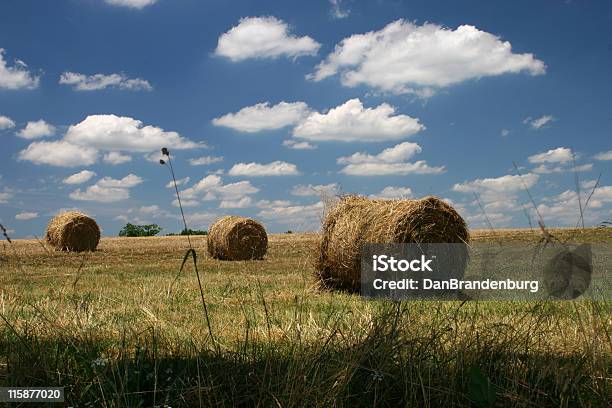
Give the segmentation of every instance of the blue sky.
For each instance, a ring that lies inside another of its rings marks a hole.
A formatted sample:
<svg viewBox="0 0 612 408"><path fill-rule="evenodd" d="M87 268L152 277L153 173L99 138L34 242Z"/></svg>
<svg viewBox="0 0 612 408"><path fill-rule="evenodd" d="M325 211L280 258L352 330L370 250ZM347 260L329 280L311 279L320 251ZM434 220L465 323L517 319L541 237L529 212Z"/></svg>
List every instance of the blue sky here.
<svg viewBox="0 0 612 408"><path fill-rule="evenodd" d="M167 169L157 163L159 147L170 148L191 228L206 228L218 215L242 214L262 220L270 231L317 230L323 213L321 198L340 192L391 198L436 195L452 202L473 228L486 226L485 214L494 227L528 226L539 219L523 188L527 184L547 225L576 225L579 214L573 167L578 167L584 203L601 173L599 184L589 203L584 221L593 226L612 217L612 103L612 6L609 2L547 1L256 1L138 0L11 0L0 3L0 220L15 237L41 236L50 217L61 209L78 208L96 217L106 235L115 235L125 222L158 223L168 233L181 230Z"/></svg>

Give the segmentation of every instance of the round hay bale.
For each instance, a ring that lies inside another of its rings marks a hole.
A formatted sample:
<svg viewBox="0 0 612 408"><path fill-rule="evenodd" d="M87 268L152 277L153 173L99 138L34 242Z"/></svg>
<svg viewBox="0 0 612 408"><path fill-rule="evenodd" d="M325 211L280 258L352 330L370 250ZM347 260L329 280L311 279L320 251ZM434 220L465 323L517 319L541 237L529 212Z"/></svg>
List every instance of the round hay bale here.
<svg viewBox="0 0 612 408"><path fill-rule="evenodd" d="M469 243L469 233L465 221L450 205L435 197L429 196L419 200L375 200L359 196L345 196L327 213L322 226L322 238L318 246L316 265L317 274L323 286L356 292L360 291L361 259L361 250L365 243ZM467 262L467 247L461 256L462 268Z"/></svg>
<svg viewBox="0 0 612 408"><path fill-rule="evenodd" d="M262 224L250 218L235 216L227 216L218 220L211 225L208 232L208 243L207 247L209 255L214 258L222 260L245 260L262 259L266 253L268 241L266 231Z"/></svg>
<svg viewBox="0 0 612 408"><path fill-rule="evenodd" d="M50 222L47 227L46 234L46 241L57 250L82 252L83 251L95 251L100 239L100 229L95 220L87 215L77 211L67 211L56 215Z"/></svg>

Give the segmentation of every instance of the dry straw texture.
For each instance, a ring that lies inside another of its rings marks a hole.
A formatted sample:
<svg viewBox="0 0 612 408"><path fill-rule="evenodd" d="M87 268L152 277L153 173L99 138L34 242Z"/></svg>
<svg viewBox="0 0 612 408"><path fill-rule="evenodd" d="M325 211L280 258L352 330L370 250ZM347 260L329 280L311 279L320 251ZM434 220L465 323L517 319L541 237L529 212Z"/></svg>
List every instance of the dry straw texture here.
<svg viewBox="0 0 612 408"><path fill-rule="evenodd" d="M429 196L419 200L374 200L358 196L345 196L332 208L328 211L322 226L322 236L317 252L316 268L318 277L324 286L355 291L360 291L361 248L365 243L468 243L469 234L465 221L450 205L435 197ZM461 262L467 262L467 253Z"/></svg>
<svg viewBox="0 0 612 408"><path fill-rule="evenodd" d="M100 237L100 231L99 227L94 219L78 211L68 211L56 215L47 226L46 237L47 242L58 250L79 252L84 251L94 251L99 243Z"/></svg>
<svg viewBox="0 0 612 408"><path fill-rule="evenodd" d="M208 234L208 252L211 257L223 260L243 260L262 259L267 250L268 239L265 229L262 224L250 218L234 216L226 216L213 223L209 229Z"/></svg>

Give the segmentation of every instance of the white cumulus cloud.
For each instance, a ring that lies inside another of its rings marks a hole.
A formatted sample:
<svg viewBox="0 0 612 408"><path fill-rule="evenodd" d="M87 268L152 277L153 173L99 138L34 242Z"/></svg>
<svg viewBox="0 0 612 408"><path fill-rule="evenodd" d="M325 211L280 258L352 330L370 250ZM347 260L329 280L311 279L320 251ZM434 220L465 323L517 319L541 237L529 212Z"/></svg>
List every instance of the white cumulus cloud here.
<svg viewBox="0 0 612 408"><path fill-rule="evenodd" d="M256 203L257 208L269 208L281 206L288 206L292 205L291 201L287 200L261 200Z"/></svg>
<svg viewBox="0 0 612 408"><path fill-rule="evenodd" d="M4 204L8 203L8 200L13 197L13 194L10 192L5 190L1 192L0 193L0 204Z"/></svg>
<svg viewBox="0 0 612 408"><path fill-rule="evenodd" d="M581 202L578 201L578 196L576 192L572 190L567 190L558 195L544 200L545 202L538 205L538 210L546 221L552 221L560 225L577 226L579 221L580 215L579 205L584 206L591 191L583 191L581 197ZM612 186L599 186L593 193L589 201L589 205L584 212L584 219L586 224L594 224L601 221L605 214L606 207L609 210L612 203Z"/></svg>
<svg viewBox="0 0 612 408"><path fill-rule="evenodd" d="M281 176L300 175L296 165L282 161L275 161L267 164L253 163L240 163L236 164L229 170L228 174L232 176L244 176L248 177L269 176Z"/></svg>
<svg viewBox="0 0 612 408"><path fill-rule="evenodd" d="M71 167L81 165L90 165L96 162L100 155L100 150L109 152L103 158L106 163L117 164L127 161L129 157L119 152L146 152L148 161L153 153L160 157L162 153L156 153L163 147L174 149L189 149L207 147L202 143L196 143L172 131L167 131L155 126L144 126L141 121L128 117L121 117L114 115L90 115L78 124L70 126L62 140L51 142L34 142L19 153L19 158L39 164L47 164L56 166Z"/></svg>
<svg viewBox="0 0 612 408"><path fill-rule="evenodd" d="M404 142L390 148L385 149L378 154L372 155L367 153L359 152L347 157L341 157L337 159L337 163L346 165L340 172L348 175L363 176L397 175L418 174L442 174L445 170L444 166L436 167L429 166L426 161L422 160L414 162L406 162L411 158L422 150L418 144L409 142Z"/></svg>
<svg viewBox="0 0 612 408"><path fill-rule="evenodd" d="M503 196L510 196L522 191L526 188L530 188L534 186L540 178L537 174L528 173L521 176L517 175L506 175L495 178L490 178L478 179L455 184L452 189L455 191L465 193L480 193L486 199Z"/></svg>
<svg viewBox="0 0 612 408"><path fill-rule="evenodd" d="M89 166L95 163L98 158L98 151L92 148L83 146L79 146L60 140L61 141L46 142L44 141L31 143L28 147L20 152L18 156L19 160L23 160L30 161L36 164L43 164L64 167Z"/></svg>
<svg viewBox="0 0 612 408"><path fill-rule="evenodd" d="M208 229L209 225L217 219L219 218L219 214L210 212L199 212L193 213L189 212L191 213L186 214L186 219L188 223L191 228L202 229Z"/></svg>
<svg viewBox="0 0 612 408"><path fill-rule="evenodd" d="M209 156L204 156L202 157L189 159L189 163L193 166L209 165L223 161L223 157Z"/></svg>
<svg viewBox="0 0 612 408"><path fill-rule="evenodd" d="M551 115L545 115L538 118L533 118L529 117L524 120L523 123L527 124L533 129L538 130L544 128L549 127L551 123L555 120L557 120Z"/></svg>
<svg viewBox="0 0 612 408"><path fill-rule="evenodd" d="M525 204L521 202L519 195L521 193L525 194L525 190L533 187L538 182L540 175L533 173L529 173L521 175L506 175L494 178L482 178L455 184L452 188L453 191L470 194L477 197L470 203L478 209L478 213L470 215L466 210L465 215L472 226L477 225L481 226L487 221L483 218L481 206L485 209L492 223L497 226L506 225L512 220L512 216L507 212L525 211Z"/></svg>
<svg viewBox="0 0 612 408"><path fill-rule="evenodd" d="M122 117L111 115L90 115L78 124L70 126L63 140L77 145L112 151L151 152L165 147L177 149L187 149L200 147L198 144L180 136L177 132L165 131L158 127L148 125L144 126L141 121L128 117Z"/></svg>
<svg viewBox="0 0 612 408"><path fill-rule="evenodd" d="M329 0L329 1L331 5L331 14L333 18L338 19L343 19L348 17L350 13L350 9L343 7L342 4L343 0Z"/></svg>
<svg viewBox="0 0 612 408"><path fill-rule="evenodd" d="M5 49L0 48L0 89L18 90L19 89L34 89L38 87L39 83L39 77L30 73L26 64L20 60L16 60L12 66L9 66L7 62L4 58L5 53Z"/></svg>
<svg viewBox="0 0 612 408"><path fill-rule="evenodd" d="M482 212L478 214L467 214L465 218L470 228L489 228L489 222L495 227L507 227L511 222L513 218L511 215L500 212L487 212L485 216Z"/></svg>
<svg viewBox="0 0 612 408"><path fill-rule="evenodd" d="M401 114L396 114L394 107L385 103L373 108L365 108L359 99L350 99L343 104L331 109L326 113L313 112L296 126L293 131L293 136L309 140L320 141L342 141L349 142L353 141L372 142L378 142L388 140L396 140L408 137L426 128L417 119Z"/></svg>
<svg viewBox="0 0 612 408"><path fill-rule="evenodd" d="M102 187L115 188L131 188L142 183L143 179L135 174L129 174L121 179L116 179L109 177L103 177L102 179L98 180L97 184Z"/></svg>
<svg viewBox="0 0 612 408"><path fill-rule="evenodd" d="M211 192L216 195L225 199L237 199L243 196L257 193L259 190L258 188L253 186L249 181L240 181L234 183L222 184L214 188ZM208 197L204 197L205 200L210 200L212 196L208 195Z"/></svg>
<svg viewBox="0 0 612 408"><path fill-rule="evenodd" d="M182 207L195 207L200 205L200 201L193 199L181 199L181 203L180 203ZM175 199L171 202L173 206L178 208L179 207L179 203L178 199Z"/></svg>
<svg viewBox="0 0 612 408"><path fill-rule="evenodd" d="M526 72L532 75L545 74L546 65L529 53L518 54L513 52L510 42L504 41L499 37L470 25L462 25L453 29L430 23L420 25L400 19L389 24L379 31L373 31L344 38L308 78L317 81L340 73L343 85L351 87L365 85L384 91L399 93L414 93L429 97L434 89L445 87L471 79L513 73Z"/></svg>
<svg viewBox="0 0 612 408"><path fill-rule="evenodd" d="M176 185L178 186L185 185L190 182L190 178L191 177L187 176L186 177L179 179L176 180ZM166 184L166 188L174 188L175 186L174 181L171 181Z"/></svg>
<svg viewBox="0 0 612 408"><path fill-rule="evenodd" d="M314 145L308 142L304 141L299 141L288 139L289 140L284 140L282 144L286 147L291 149L298 150L313 150L317 148L316 145Z"/></svg>
<svg viewBox="0 0 612 408"><path fill-rule="evenodd" d="M595 180L585 180L580 183L580 186L584 189L593 189L597 183L597 181Z"/></svg>
<svg viewBox="0 0 612 408"><path fill-rule="evenodd" d="M102 187L95 183L94 185L87 187L85 191L78 189L69 194L70 198L74 200L85 201L92 201L106 203L121 201L129 198L130 196L129 190L124 188L114 188Z"/></svg>
<svg viewBox="0 0 612 408"><path fill-rule="evenodd" d="M243 132L252 133L264 130L273 130L278 129L295 124L305 117L310 111L306 103L302 102L286 102L282 101L277 104L271 106L269 102L265 102L245 107L235 113L229 113L218 118L213 119L212 123L216 126L221 126L231 128Z"/></svg>
<svg viewBox="0 0 612 408"><path fill-rule="evenodd" d="M562 147L557 148L549 150L545 152L533 155L528 157L528 161L533 164L548 163L566 163L572 161L573 155L571 149Z"/></svg>
<svg viewBox="0 0 612 408"><path fill-rule="evenodd" d="M37 121L31 121L27 122L26 127L22 129L15 134L20 137L26 139L35 139L47 136L50 136L54 134L56 130L54 126L41 119Z"/></svg>
<svg viewBox="0 0 612 408"><path fill-rule="evenodd" d="M16 214L15 219L18 220L30 220L38 217L38 213L36 212L22 212L18 214Z"/></svg>
<svg viewBox="0 0 612 408"><path fill-rule="evenodd" d="M251 197L245 196L240 199L236 200L224 200L220 202L219 208L231 209L242 208L246 208L251 207L253 204Z"/></svg>
<svg viewBox="0 0 612 408"><path fill-rule="evenodd" d="M159 164L160 160L164 160L167 158L160 152L162 151L153 151L153 152L143 155L143 158L148 161L154 163Z"/></svg>
<svg viewBox="0 0 612 408"><path fill-rule="evenodd" d="M603 161L607 161L612 160L612 150L609 151L597 153L594 157L595 160Z"/></svg>
<svg viewBox="0 0 612 408"><path fill-rule="evenodd" d="M417 143L407 142L403 142L393 147L384 149L381 153L375 155L359 152L347 157L341 157L336 160L340 164L356 164L376 162L393 163L406 161L422 151L422 149Z"/></svg>
<svg viewBox="0 0 612 408"><path fill-rule="evenodd" d="M181 199L192 200L200 197L206 201L221 199L226 200L238 200L246 196L259 192L259 189L251 184L250 181L241 181L233 183L224 184L220 176L216 175L210 175L203 178L192 186L181 191Z"/></svg>
<svg viewBox="0 0 612 408"><path fill-rule="evenodd" d="M133 174L129 174L121 179L116 179L109 177L104 177L92 185L87 187L84 191L78 189L69 194L70 198L74 200L87 201L92 201L106 203L115 202L125 200L130 197L130 188L142 183L143 179Z"/></svg>
<svg viewBox="0 0 612 408"><path fill-rule="evenodd" d="M329 184L325 184L315 185L311 184L305 185L297 185L293 187L290 193L295 196L299 196L303 197L312 196L331 195L335 195L338 190L338 186L337 183L331 183Z"/></svg>
<svg viewBox="0 0 612 408"><path fill-rule="evenodd" d="M391 199L410 198L414 195L411 189L407 187L400 187L388 186L378 193L370 195L371 198L380 199Z"/></svg>
<svg viewBox="0 0 612 408"><path fill-rule="evenodd" d="M96 175L96 173L92 171L88 170L83 170L79 172L71 175L63 180L63 183L71 185L84 183L88 181Z"/></svg>
<svg viewBox="0 0 612 408"><path fill-rule="evenodd" d="M235 62L251 58L276 58L281 56L296 57L307 55L315 55L320 47L320 44L310 37L306 36L299 37L291 34L289 26L284 22L274 17L248 17L240 19L239 24L220 36L215 54L229 59Z"/></svg>
<svg viewBox="0 0 612 408"><path fill-rule="evenodd" d="M540 174L547 174L560 173L572 171L582 172L585 171L591 171L593 168L593 164L587 163L582 165L578 165L574 167L572 166L549 166L545 164L540 165L531 170L533 173Z"/></svg>
<svg viewBox="0 0 612 408"><path fill-rule="evenodd" d="M443 166L439 167L432 167L427 164L426 161L421 160L413 163L374 163L350 164L343 168L340 172L348 175L359 176L375 176L396 175L419 174L440 174L445 171Z"/></svg>
<svg viewBox="0 0 612 408"><path fill-rule="evenodd" d="M129 7L127 8L141 9L148 6L155 4L157 0L105 0L106 3L111 5Z"/></svg>
<svg viewBox="0 0 612 408"><path fill-rule="evenodd" d="M272 202L270 206L260 211L258 216L276 223L283 223L299 230L313 230L319 228L324 212L324 204L320 202L308 205L292 205L284 203L276 203Z"/></svg>
<svg viewBox="0 0 612 408"><path fill-rule="evenodd" d="M113 165L117 165L132 161L132 157L129 155L122 154L119 152L110 152L104 155L102 160L106 163Z"/></svg>
<svg viewBox="0 0 612 408"><path fill-rule="evenodd" d="M107 88L116 88L121 90L140 91L151 91L153 88L149 82L140 78L130 78L123 74L101 74L87 75L79 73L69 72L63 72L60 77L59 84L72 85L74 90L81 91L90 91L101 90Z"/></svg>
<svg viewBox="0 0 612 408"><path fill-rule="evenodd" d="M13 120L6 116L0 115L0 130L3 130L12 128L16 126L15 122Z"/></svg>

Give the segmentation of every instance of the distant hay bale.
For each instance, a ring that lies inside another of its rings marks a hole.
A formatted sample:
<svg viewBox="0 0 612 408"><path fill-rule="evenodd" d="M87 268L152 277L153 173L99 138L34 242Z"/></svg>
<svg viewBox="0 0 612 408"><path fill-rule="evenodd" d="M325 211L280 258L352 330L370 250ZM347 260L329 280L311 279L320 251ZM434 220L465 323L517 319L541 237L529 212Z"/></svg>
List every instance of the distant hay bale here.
<svg viewBox="0 0 612 408"><path fill-rule="evenodd" d="M46 234L46 241L57 250L81 252L84 251L95 251L100 239L100 229L95 220L87 215L77 211L67 211L56 215L50 222L47 227Z"/></svg>
<svg viewBox="0 0 612 408"><path fill-rule="evenodd" d="M419 200L375 200L359 196L345 196L333 207L328 211L322 225L322 237L317 250L316 268L318 277L324 286L358 292L360 288L361 262L361 250L365 243L465 243L469 242L469 233L465 221L450 205L435 197L429 196ZM463 268L467 260L467 247L460 261Z"/></svg>
<svg viewBox="0 0 612 408"><path fill-rule="evenodd" d="M211 257L223 260L245 260L262 259L266 253L268 240L265 229L262 224L250 218L235 216L226 216L213 223L209 229L208 234L208 252Z"/></svg>

